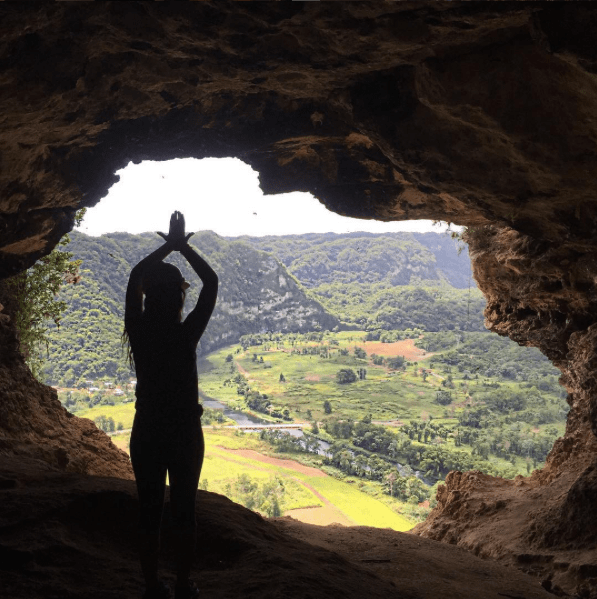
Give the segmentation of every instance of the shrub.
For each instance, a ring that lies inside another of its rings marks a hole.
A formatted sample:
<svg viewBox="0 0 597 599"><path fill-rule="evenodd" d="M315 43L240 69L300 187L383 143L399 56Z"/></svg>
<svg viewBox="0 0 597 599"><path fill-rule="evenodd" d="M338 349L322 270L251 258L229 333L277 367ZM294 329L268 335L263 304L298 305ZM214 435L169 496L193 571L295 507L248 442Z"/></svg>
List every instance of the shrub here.
<svg viewBox="0 0 597 599"><path fill-rule="evenodd" d="M339 384L348 384L356 381L357 377L356 373L351 369L340 369L336 374L336 379Z"/></svg>

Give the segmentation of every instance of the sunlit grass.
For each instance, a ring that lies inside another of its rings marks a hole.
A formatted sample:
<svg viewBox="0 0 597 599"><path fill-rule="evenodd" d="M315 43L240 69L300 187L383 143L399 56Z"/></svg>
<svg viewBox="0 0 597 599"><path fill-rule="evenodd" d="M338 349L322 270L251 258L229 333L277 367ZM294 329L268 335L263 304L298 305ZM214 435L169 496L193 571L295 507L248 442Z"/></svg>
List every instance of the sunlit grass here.
<svg viewBox="0 0 597 599"><path fill-rule="evenodd" d="M279 348L272 342L267 350L263 346L251 347L244 351L237 351L240 346L232 346L211 354L201 363L200 387L207 395L224 402L232 407L242 405L242 398L236 393L236 384L223 385L224 380L234 378L239 371L245 374L251 387L265 393L275 405L289 408L296 418L305 419L308 409L311 413L311 419L324 419L323 401L330 400L335 416L359 420L364 414L371 413L374 420L417 419L430 414L435 418L443 417L444 409L434 401L441 378L429 378L425 383L421 376L414 375L414 367L410 367L405 371L395 371L371 364L369 355L366 360L354 357L354 345L364 346L361 340L365 333L351 331L333 334L338 346L331 345L331 357L323 359L316 355L291 354L293 347L287 343ZM366 379L343 385L336 382L336 373L342 368L367 369ZM314 342L301 342L296 348L316 347L321 344ZM224 362L227 355L233 355L233 362ZM419 368L426 366L426 361L422 360L417 363ZM349 350L349 355L341 355L339 349ZM279 381L282 373L285 381Z"/></svg>
<svg viewBox="0 0 597 599"><path fill-rule="evenodd" d="M206 430L206 454L209 458L202 474L202 479L208 478L209 490L212 490L212 476L215 484L221 486L221 481L236 477L243 472L257 478L266 478L274 473L287 479L297 479L311 486L357 525L380 527L387 527L400 531L409 530L414 525L411 521L395 512L385 504L359 490L352 484L338 480L330 476L312 476L291 468L277 466L224 451L219 445L231 449L245 448L250 447L258 451L267 449L268 445L257 438L251 439L254 435L235 435L228 432L213 433ZM296 498L296 508L323 504L309 490L302 486L310 495L303 495L305 504L301 505L300 496ZM283 455L284 460L292 456ZM230 472L230 476L224 475Z"/></svg>
<svg viewBox="0 0 597 599"><path fill-rule="evenodd" d="M376 499L360 491L350 484L331 477L304 477L303 480L311 485L350 519L358 525L386 528L390 528L397 531L407 531L413 527L413 523L404 517L396 513L387 506Z"/></svg>
<svg viewBox="0 0 597 599"><path fill-rule="evenodd" d="M414 523L396 512L382 502L356 488L355 484L342 481L329 476L311 476L293 468L270 464L226 450L250 449L284 459L292 459L293 456L275 455L273 447L261 440L257 434L239 434L232 431L213 429L205 429L206 452L200 480L206 484L209 491L226 495L226 485L233 484L237 477L244 474L261 483L275 476L281 477L286 487L284 507L285 511L325 505L306 485L311 486L351 521L358 525L391 528L398 531L410 530ZM112 440L122 449L128 452L130 433L112 436Z"/></svg>
<svg viewBox="0 0 597 599"><path fill-rule="evenodd" d="M134 402L125 404L109 405L98 405L88 409L76 412L76 416L93 420L100 416L113 419L116 425L120 422L123 426L124 429L130 429L132 426L135 414L135 406Z"/></svg>

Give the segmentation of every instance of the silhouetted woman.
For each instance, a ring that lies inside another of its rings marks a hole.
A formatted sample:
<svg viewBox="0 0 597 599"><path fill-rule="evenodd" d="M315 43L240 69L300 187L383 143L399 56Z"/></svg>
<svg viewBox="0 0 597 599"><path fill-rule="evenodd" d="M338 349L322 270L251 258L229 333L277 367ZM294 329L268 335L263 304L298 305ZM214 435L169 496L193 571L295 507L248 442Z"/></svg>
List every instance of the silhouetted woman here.
<svg viewBox="0 0 597 599"><path fill-rule="evenodd" d="M177 538L178 564L175 598L198 597L197 586L189 580L195 545L195 499L204 453L204 444L200 418L203 410L198 402L198 382L196 360L196 348L214 309L218 286L217 274L187 243L192 234L185 235L184 217L177 211L171 217L169 234L158 233L166 240L163 245L132 268L127 289L125 315L125 332L128 337L137 375L136 410L130 445L130 453L137 484L140 507L140 558L147 589L144 596L148 599L169 597L169 589L158 577L158 560L160 529L167 472L169 477L171 507ZM188 261L203 283L197 304L183 322L182 311L187 284L176 266L162 262L173 251L179 251Z"/></svg>

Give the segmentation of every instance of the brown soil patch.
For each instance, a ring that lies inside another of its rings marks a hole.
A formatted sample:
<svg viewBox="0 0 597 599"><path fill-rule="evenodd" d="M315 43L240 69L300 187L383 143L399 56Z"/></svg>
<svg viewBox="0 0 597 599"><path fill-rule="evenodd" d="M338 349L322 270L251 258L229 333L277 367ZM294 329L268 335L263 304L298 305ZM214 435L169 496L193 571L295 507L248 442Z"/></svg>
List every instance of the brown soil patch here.
<svg viewBox="0 0 597 599"><path fill-rule="evenodd" d="M115 435L111 437L112 442L120 449L128 454L129 454L129 446L128 448L129 443L130 435Z"/></svg>
<svg viewBox="0 0 597 599"><path fill-rule="evenodd" d="M316 382L320 381L320 378L322 378L318 375L308 375L304 377L304 380L309 381Z"/></svg>
<svg viewBox="0 0 597 599"><path fill-rule="evenodd" d="M238 370L242 375L247 376L248 376L248 371L237 361L235 361L236 366Z"/></svg>
<svg viewBox="0 0 597 599"><path fill-rule="evenodd" d="M270 457L253 450L245 449L229 449L219 446L226 452L272 465L293 470L309 476L324 477L328 475L318 469L301 464L297 461Z"/></svg>
<svg viewBox="0 0 597 599"><path fill-rule="evenodd" d="M323 526L327 526L331 524L340 524L348 527L355 524L345 516L338 510L331 506L327 505L310 508L303 508L285 511L284 516L289 516L298 521L309 524L313 524Z"/></svg>
<svg viewBox="0 0 597 599"><path fill-rule="evenodd" d="M404 356L405 360L416 361L432 355L432 354L414 346L415 339L407 339L391 343L384 343L371 341L365 342L361 345L368 355L375 354L382 356Z"/></svg>
<svg viewBox="0 0 597 599"><path fill-rule="evenodd" d="M401 420L389 420L387 421L372 421L372 423L378 425L395 427L399 427L404 425L404 422Z"/></svg>
<svg viewBox="0 0 597 599"><path fill-rule="evenodd" d="M345 526L354 526L355 522L346 516L324 496L311 485L300 479L291 476L291 478L311 491L317 498L323 502L325 506L316 506L285 511L284 516L290 516L296 520L310 524L324 525L337 524ZM328 475L315 468L309 467L292 460L279 459L270 457L255 451L246 449L236 450L218 446L222 450L234 455L238 455L272 465L289 469L311 476L324 477ZM229 461L235 461L232 457Z"/></svg>

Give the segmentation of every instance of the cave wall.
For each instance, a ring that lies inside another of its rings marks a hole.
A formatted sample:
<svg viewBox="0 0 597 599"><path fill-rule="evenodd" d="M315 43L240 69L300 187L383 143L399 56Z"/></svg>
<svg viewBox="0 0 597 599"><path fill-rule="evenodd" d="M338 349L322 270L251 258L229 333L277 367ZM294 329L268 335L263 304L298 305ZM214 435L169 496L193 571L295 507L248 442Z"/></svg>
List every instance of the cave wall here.
<svg viewBox="0 0 597 599"><path fill-rule="evenodd" d="M522 344L538 346L561 370L571 407L566 436L557 442L544 470L523 481L498 481L473 474L451 475L439 495L439 505L418 533L460 544L495 557L522 555L526 548L554 546L578 525L593 488L597 383L595 379L596 301L597 45L597 16L590 3L444 2L424 3L239 3L222 1L194 3L3 3L0 7L0 277L20 271L51 250L72 224L76 209L96 204L118 178L114 172L131 161L234 155L256 168L264 192L310 191L332 211L356 217L389 220L432 218L467 225L475 278L488 300L487 327ZM27 413L45 412L48 422L72 429L72 442L63 442L68 464L75 464L80 423L64 414L50 390L31 381L11 349L3 352L0 430L6 451L14 451ZM551 506L513 526L521 534L500 544L483 532L496 521L482 496L515 493L521 511L535 492ZM34 438L39 446L60 446L61 441L39 429ZM585 548L596 539L594 518L581 535ZM559 513L557 525L546 521Z"/></svg>
<svg viewBox="0 0 597 599"><path fill-rule="evenodd" d="M0 456L19 456L24 459L35 460L43 468L96 476L113 476L132 480L133 476L128 455L113 445L107 434L98 429L91 420L78 418L69 413L59 402L56 390L40 383L34 378L18 350L18 337L11 316L14 306L10 291L4 283L0 280Z"/></svg>

